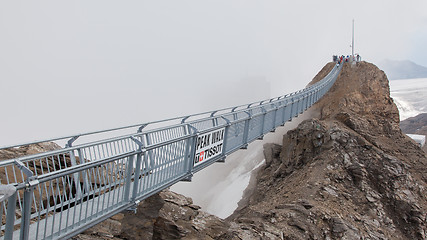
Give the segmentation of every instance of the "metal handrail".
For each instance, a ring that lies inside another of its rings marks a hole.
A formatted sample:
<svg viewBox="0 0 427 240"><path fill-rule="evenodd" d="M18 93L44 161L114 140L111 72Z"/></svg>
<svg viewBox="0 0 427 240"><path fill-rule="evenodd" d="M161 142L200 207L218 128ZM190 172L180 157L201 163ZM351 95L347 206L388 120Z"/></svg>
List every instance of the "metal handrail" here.
<svg viewBox="0 0 427 240"><path fill-rule="evenodd" d="M235 109L242 107L246 107L246 106L264 102L272 100L276 98L264 99L266 100L258 101L249 104L245 104L239 105L232 107L223 108L216 110L212 111L208 111L190 115L176 117L160 120L129 125L121 127L112 128L100 130L81 133L71 134L73 135L67 135L60 137L49 138L40 140L36 140L29 142L19 143L11 145L0 146L0 150L4 149L13 148L34 144L48 142L71 139L75 137L79 137L98 134L103 133L116 131L126 129L134 128L138 127L151 125L159 123L163 123L172 121L176 120L180 120L184 118L194 117L209 114L213 112L218 112ZM298 91L290 94L299 93L303 89ZM288 94L282 96L285 98L290 95ZM307 87L309 88L313 86Z"/></svg>
<svg viewBox="0 0 427 240"><path fill-rule="evenodd" d="M284 98L300 93L304 91L308 91L316 86L316 83L305 88L292 93L277 97L262 100L263 101L258 101L247 104L238 105L233 107L222 108L217 110L212 111L208 111L190 115L188 116L182 116L160 120L129 125L120 127L106 129L75 134L63 136L61 137L49 138L41 140L37 140L29 142L4 146L0 146L0 150L9 148L13 148L23 146L39 143L70 139L75 137L79 137L97 134L102 133L115 131L137 127L145 126L154 124L167 122L171 121L178 120L189 117L194 117L212 113L213 112L219 112L229 110L236 109L240 107L246 107L258 103L261 105L264 102L274 100L275 98L279 98L276 101L282 97ZM325 78L328 78L333 73L331 70Z"/></svg>

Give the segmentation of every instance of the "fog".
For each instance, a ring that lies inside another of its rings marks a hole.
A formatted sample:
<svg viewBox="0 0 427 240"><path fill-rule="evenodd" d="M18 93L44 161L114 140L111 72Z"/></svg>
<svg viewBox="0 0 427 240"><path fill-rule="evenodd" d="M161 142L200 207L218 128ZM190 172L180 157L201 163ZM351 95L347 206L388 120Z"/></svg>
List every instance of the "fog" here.
<svg viewBox="0 0 427 240"><path fill-rule="evenodd" d="M180 182L169 188L173 191L192 198L193 202L201 207L204 211L222 218L226 218L232 214L238 207L245 204L240 202L245 197L244 192L250 183L253 171L264 164L263 144L268 143L282 144L284 135L290 130L295 128L298 124L304 120L309 119L319 114L311 110L308 110L291 121L285 123L285 125L277 128L274 133L269 133L264 136L263 140L257 140L249 144L247 150L239 150L226 157L225 163L215 163L204 169L194 175L191 182ZM248 188L252 189L253 185Z"/></svg>
<svg viewBox="0 0 427 240"><path fill-rule="evenodd" d="M23 142L156 120L226 107L282 95L303 88L321 68L332 59L332 54L351 54L351 19L355 19L355 50L366 60L374 62L384 59L409 59L426 66L424 45L427 39L427 2L423 0L395 1L280 1L226 0L102 1L0 1L0 146Z"/></svg>

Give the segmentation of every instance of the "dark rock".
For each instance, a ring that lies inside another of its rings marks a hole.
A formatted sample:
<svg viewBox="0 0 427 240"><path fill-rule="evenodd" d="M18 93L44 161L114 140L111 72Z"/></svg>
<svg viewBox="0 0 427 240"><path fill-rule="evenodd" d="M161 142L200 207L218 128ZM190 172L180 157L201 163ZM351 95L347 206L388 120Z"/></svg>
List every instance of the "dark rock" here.
<svg viewBox="0 0 427 240"><path fill-rule="evenodd" d="M301 199L297 201L299 202L298 203L302 205L304 208L309 209L313 208L315 206L309 202L309 201L305 199Z"/></svg>
<svg viewBox="0 0 427 240"><path fill-rule="evenodd" d="M330 221L331 221L331 225L332 233L340 235L348 230L348 229L344 222L341 218L337 217L333 217Z"/></svg>
<svg viewBox="0 0 427 240"><path fill-rule="evenodd" d="M280 161L280 156L281 148L283 147L279 146L281 145L268 143L263 145L265 160L266 164L265 165L266 168L270 166L274 161Z"/></svg>

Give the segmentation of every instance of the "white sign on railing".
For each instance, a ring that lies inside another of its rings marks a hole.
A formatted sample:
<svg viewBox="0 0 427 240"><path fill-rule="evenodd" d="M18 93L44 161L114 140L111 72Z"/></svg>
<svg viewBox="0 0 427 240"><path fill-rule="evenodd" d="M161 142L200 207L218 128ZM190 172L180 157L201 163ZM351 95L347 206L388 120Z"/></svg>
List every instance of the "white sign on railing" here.
<svg viewBox="0 0 427 240"><path fill-rule="evenodd" d="M218 155L222 154L223 150L223 144L225 132L225 128L221 128L207 133L202 134L197 136L196 147L194 162L194 166L198 165Z"/></svg>

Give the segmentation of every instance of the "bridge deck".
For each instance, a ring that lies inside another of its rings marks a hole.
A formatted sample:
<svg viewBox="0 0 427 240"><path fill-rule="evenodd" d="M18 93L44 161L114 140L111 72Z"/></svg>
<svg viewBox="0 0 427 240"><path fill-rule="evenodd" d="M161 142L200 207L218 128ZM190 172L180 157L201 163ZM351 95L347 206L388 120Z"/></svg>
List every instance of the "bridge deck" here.
<svg viewBox="0 0 427 240"><path fill-rule="evenodd" d="M252 104L230 108L228 112L221 114L216 111L210 112L208 116L188 122L186 120L197 115L183 117L180 124L144 131L145 123L138 129L137 133L75 146L70 146L80 135L69 140L67 148L44 153L0 162L0 170L4 170L4 175L0 175L0 183L17 186L17 193L1 204L0 215L6 217L6 225L3 220L1 228L5 232L1 239L14 235L9 239L49 239L68 238L123 210L135 205L136 202L164 189L181 180L191 178L192 174L240 149L301 113L311 106L331 88L342 68L342 64L333 68L327 76L320 81L306 88L291 94ZM20 237L20 230L12 231L20 226L29 235Z"/></svg>

